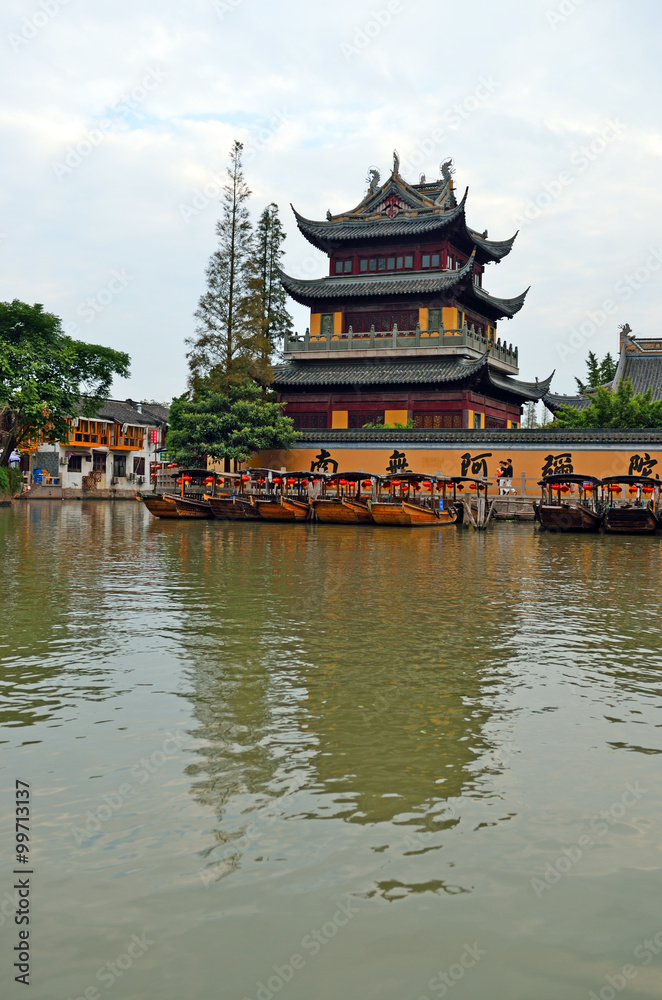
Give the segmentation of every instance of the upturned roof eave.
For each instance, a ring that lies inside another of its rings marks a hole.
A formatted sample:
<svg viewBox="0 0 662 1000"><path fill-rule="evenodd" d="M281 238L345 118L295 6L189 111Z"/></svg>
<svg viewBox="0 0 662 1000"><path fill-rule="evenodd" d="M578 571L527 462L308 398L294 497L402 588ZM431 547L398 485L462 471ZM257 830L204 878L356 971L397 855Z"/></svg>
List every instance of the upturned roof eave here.
<svg viewBox="0 0 662 1000"><path fill-rule="evenodd" d="M387 194L386 189L391 182L392 178L377 192L365 198L356 208L346 213L341 213L326 220L311 220L302 215L291 205L300 232L311 244L328 253L333 246L354 240L361 241L389 238L388 227L393 224L401 226L404 221L411 222L413 231L417 225L429 221L434 224L424 230L425 234L431 234L440 229L444 229L457 220L462 220L466 241L488 259L480 263L497 262L509 254L518 233L506 241L491 241L481 236L466 224L466 206L469 188L467 187L461 201L451 211L442 211L422 205L420 210L413 214L399 213L392 219L370 213L357 214L372 202L378 202ZM383 231L352 233L352 228L357 230L372 225L382 227ZM407 189L403 181L399 186L407 194ZM402 238L402 233L389 237L395 239ZM351 230L342 234L341 228Z"/></svg>

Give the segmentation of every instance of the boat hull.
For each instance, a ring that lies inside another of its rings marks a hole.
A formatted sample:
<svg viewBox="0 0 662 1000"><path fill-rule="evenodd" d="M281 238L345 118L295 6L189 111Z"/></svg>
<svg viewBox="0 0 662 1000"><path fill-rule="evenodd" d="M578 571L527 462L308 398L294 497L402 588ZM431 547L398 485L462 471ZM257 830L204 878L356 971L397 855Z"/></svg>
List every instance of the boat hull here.
<svg viewBox="0 0 662 1000"><path fill-rule="evenodd" d="M604 513L603 528L606 533L633 534L653 534L662 527L660 520L650 507L608 507Z"/></svg>
<svg viewBox="0 0 662 1000"><path fill-rule="evenodd" d="M173 497L176 506L180 517L186 519L208 519L212 517L212 511L207 501L200 501L179 497Z"/></svg>
<svg viewBox="0 0 662 1000"><path fill-rule="evenodd" d="M542 526L547 530L565 532L596 532L600 528L601 516L584 505L564 503L554 504L548 504L540 503L536 509L536 515Z"/></svg>
<svg viewBox="0 0 662 1000"><path fill-rule="evenodd" d="M375 523L388 526L425 527L440 527L457 523L457 515L456 511L444 510L436 512L428 508L404 501L396 503L371 503L370 511Z"/></svg>
<svg viewBox="0 0 662 1000"><path fill-rule="evenodd" d="M153 496L141 495L141 499L150 514L158 518L169 519L179 519L179 512L173 499L165 496Z"/></svg>
<svg viewBox="0 0 662 1000"><path fill-rule="evenodd" d="M264 520L273 521L288 522L305 520L309 517L311 508L308 503L281 498L280 499L271 501L258 500L254 503L260 515Z"/></svg>
<svg viewBox="0 0 662 1000"><path fill-rule="evenodd" d="M210 498L209 502L214 518L232 520L261 520L260 514L256 506L249 500L236 497L232 498L228 497L224 498Z"/></svg>
<svg viewBox="0 0 662 1000"><path fill-rule="evenodd" d="M354 501L349 501L345 499L337 500L326 499L313 501L313 507L318 519L322 523L349 524L355 525L357 524L374 523L373 519L368 506Z"/></svg>

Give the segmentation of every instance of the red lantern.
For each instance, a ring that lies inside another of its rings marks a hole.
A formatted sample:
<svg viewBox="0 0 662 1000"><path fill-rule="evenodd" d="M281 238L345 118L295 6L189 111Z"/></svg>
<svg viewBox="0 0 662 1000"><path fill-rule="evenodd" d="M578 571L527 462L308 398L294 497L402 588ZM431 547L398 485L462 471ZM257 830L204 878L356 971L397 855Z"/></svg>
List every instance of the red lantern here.
<svg viewBox="0 0 662 1000"><path fill-rule="evenodd" d="M582 484L582 489L586 491L594 489L593 488L593 484L586 482Z"/></svg>
<svg viewBox="0 0 662 1000"><path fill-rule="evenodd" d="M561 484L552 484L551 487L552 490L556 491L560 491L561 489Z"/></svg>
<svg viewBox="0 0 662 1000"><path fill-rule="evenodd" d="M636 494L638 492L638 488L634 485L630 485L628 492L632 495Z"/></svg>
<svg viewBox="0 0 662 1000"><path fill-rule="evenodd" d="M643 491L644 493L649 495L653 493L654 491L653 487L647 486L643 486Z"/></svg>
<svg viewBox="0 0 662 1000"><path fill-rule="evenodd" d="M456 487L458 491L463 491L464 489L464 485L462 484L457 484L457 487Z"/></svg>
<svg viewBox="0 0 662 1000"><path fill-rule="evenodd" d="M372 481L370 480L364 480L361 484L363 488L368 489L372 487Z"/></svg>
<svg viewBox="0 0 662 1000"><path fill-rule="evenodd" d="M569 492L570 488L568 485L565 484L561 486L561 492L565 493Z"/></svg>
<svg viewBox="0 0 662 1000"><path fill-rule="evenodd" d="M180 485L183 483L183 479L181 478L180 478L176 480L177 484Z"/></svg>
<svg viewBox="0 0 662 1000"><path fill-rule="evenodd" d="M175 463L168 464L167 468L176 468L178 467L176 463Z"/></svg>
<svg viewBox="0 0 662 1000"><path fill-rule="evenodd" d="M392 480L391 483L393 487L398 487L401 485L401 481L397 480Z"/></svg>
<svg viewBox="0 0 662 1000"><path fill-rule="evenodd" d="M422 482L423 487L429 490L432 488L432 482L428 480Z"/></svg>
<svg viewBox="0 0 662 1000"><path fill-rule="evenodd" d="M618 493L622 492L620 484L610 484L609 487L609 491L612 492Z"/></svg>
<svg viewBox="0 0 662 1000"><path fill-rule="evenodd" d="M282 481L281 480L280 477L274 477L273 479L273 483L278 484Z"/></svg>
<svg viewBox="0 0 662 1000"><path fill-rule="evenodd" d="M475 491L476 489L477 491L477 484L475 483L471 483L470 485L470 489Z"/></svg>
<svg viewBox="0 0 662 1000"><path fill-rule="evenodd" d="M242 475L241 480L243 482L250 482L250 475Z"/></svg>
<svg viewBox="0 0 662 1000"><path fill-rule="evenodd" d="M214 477L206 477L204 481L206 484L210 484L214 482Z"/></svg>

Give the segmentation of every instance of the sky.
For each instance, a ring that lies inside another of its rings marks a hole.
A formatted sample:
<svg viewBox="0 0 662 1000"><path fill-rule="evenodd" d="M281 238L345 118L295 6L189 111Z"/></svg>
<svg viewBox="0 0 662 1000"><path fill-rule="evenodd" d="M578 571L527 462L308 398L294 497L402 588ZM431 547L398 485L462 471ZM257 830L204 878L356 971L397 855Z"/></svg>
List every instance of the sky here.
<svg viewBox="0 0 662 1000"><path fill-rule="evenodd" d="M618 325L628 322L637 336L657 337L662 285L662 59L660 0L479 0L451 5L443 0L335 0L334 4L279 0L3 0L0 16L0 300L38 302L59 316L72 337L130 352L132 377L114 383L113 397L168 401L186 389L186 339L195 331L194 311L203 288L232 140L245 143L244 165L254 219L270 201L278 204L287 233L284 267L290 274L311 278L327 274L327 260L299 235L289 205L314 220L351 209L363 198L371 165L387 175L397 148L405 179L437 178L441 161L453 157L459 193L468 186L467 223L495 240L519 235L509 258L488 267L483 286L496 296L513 297L532 286L524 308L513 320L500 323L500 336L519 348L521 379L545 378L554 370L553 392L571 392L589 351L618 353ZM292 302L296 330L304 332L308 313Z"/></svg>

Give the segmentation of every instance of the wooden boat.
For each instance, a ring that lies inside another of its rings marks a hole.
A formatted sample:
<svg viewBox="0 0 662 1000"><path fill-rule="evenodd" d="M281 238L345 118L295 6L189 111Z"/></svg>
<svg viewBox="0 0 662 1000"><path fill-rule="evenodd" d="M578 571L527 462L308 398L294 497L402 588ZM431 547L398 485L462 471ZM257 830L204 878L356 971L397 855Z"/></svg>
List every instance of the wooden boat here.
<svg viewBox="0 0 662 1000"><path fill-rule="evenodd" d="M193 499L189 497L184 497L174 496L173 499L180 517L188 519L208 519L213 516L209 501L202 499Z"/></svg>
<svg viewBox="0 0 662 1000"><path fill-rule="evenodd" d="M383 478L361 472L351 473L337 473L328 477L325 484L325 492L332 489L337 491L338 496L330 497L325 495L313 501L312 505L318 520L322 523L349 524L374 524L369 505L369 499L373 492L373 483ZM362 497L362 490L366 491Z"/></svg>
<svg viewBox="0 0 662 1000"><path fill-rule="evenodd" d="M444 505L442 509L434 506L436 500L433 493L435 486L442 489L445 499L446 487L452 482L441 477L432 477L411 472L405 472L384 477L385 488L393 491L393 498L386 501L381 500L369 502L370 511L374 521L379 525L417 527L439 527L458 523L458 514L455 506L448 508ZM427 483L431 496L425 500L419 495L420 485ZM400 490L400 495L396 495L396 490Z"/></svg>
<svg viewBox="0 0 662 1000"><path fill-rule="evenodd" d="M261 520L260 514L252 497L229 496L208 497L208 501L213 515L216 519L239 520Z"/></svg>
<svg viewBox="0 0 662 1000"><path fill-rule="evenodd" d="M348 499L343 497L337 498L326 498L313 501L312 505L318 520L322 523L349 524L357 524L374 523L368 503Z"/></svg>
<svg viewBox="0 0 662 1000"><path fill-rule="evenodd" d="M607 533L630 534L653 534L662 529L662 517L659 507L660 489L661 485L660 481L647 477L628 476L608 477L602 481L603 499L603 530ZM638 491L630 502L618 502L612 494L616 491L612 488L623 484ZM644 499L649 494L650 500Z"/></svg>
<svg viewBox="0 0 662 1000"><path fill-rule="evenodd" d="M310 516L311 506L307 501L294 500L288 497L281 496L273 499L255 499L255 506L263 520L288 522L305 520Z"/></svg>
<svg viewBox="0 0 662 1000"><path fill-rule="evenodd" d="M545 530L561 532L597 532L601 526L602 517L597 499L597 490L601 481L595 477L572 474L563 475L559 474L547 477L539 482L542 489L542 499L534 505L534 516ZM567 498L567 494L562 494L565 487L569 490L573 485L578 487L577 497Z"/></svg>
<svg viewBox="0 0 662 1000"><path fill-rule="evenodd" d="M138 495L145 506L152 515L158 518L169 519L178 519L180 516L173 497L153 494L148 494L142 493Z"/></svg>

